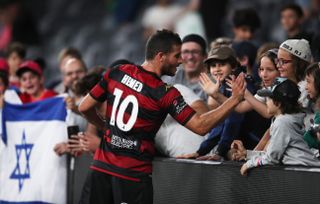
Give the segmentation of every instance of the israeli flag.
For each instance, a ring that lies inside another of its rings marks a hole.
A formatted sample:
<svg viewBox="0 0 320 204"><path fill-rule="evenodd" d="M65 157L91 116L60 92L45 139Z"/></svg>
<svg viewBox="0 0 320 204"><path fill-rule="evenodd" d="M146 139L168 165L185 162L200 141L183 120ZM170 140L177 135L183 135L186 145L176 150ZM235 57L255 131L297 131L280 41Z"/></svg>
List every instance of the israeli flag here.
<svg viewBox="0 0 320 204"><path fill-rule="evenodd" d="M5 203L66 203L66 174L67 172L65 156L60 157L56 155L53 149L56 144L67 140L66 111L65 104L62 97L56 97L37 102L21 105L17 105L5 103L2 115L2 140L3 146L0 157L0 204Z"/></svg>

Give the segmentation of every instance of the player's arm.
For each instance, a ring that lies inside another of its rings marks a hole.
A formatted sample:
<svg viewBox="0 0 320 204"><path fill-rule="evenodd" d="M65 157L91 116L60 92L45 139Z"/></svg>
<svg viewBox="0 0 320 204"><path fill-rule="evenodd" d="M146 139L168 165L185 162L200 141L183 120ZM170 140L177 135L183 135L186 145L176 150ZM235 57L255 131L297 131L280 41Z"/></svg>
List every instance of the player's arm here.
<svg viewBox="0 0 320 204"><path fill-rule="evenodd" d="M89 94L87 94L81 102L79 106L79 110L82 115L91 123L97 127L99 129L104 130L104 122L97 112L96 108L100 102L95 99Z"/></svg>
<svg viewBox="0 0 320 204"><path fill-rule="evenodd" d="M235 86L232 87L232 96L225 101L222 105L215 109L203 114L196 114L187 122L185 126L192 131L196 133L201 135L205 135L207 133L227 116L228 116L228 114L232 112L236 105L242 100L246 86L243 73L234 80Z"/></svg>

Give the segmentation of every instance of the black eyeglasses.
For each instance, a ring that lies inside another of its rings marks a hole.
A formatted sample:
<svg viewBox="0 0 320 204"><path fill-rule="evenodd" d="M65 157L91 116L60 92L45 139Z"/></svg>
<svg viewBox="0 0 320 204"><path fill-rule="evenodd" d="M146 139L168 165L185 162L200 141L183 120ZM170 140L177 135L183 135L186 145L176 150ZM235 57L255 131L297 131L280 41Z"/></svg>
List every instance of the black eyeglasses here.
<svg viewBox="0 0 320 204"><path fill-rule="evenodd" d="M182 50L181 55L185 56L191 54L189 55L196 56L200 56L202 52L201 50Z"/></svg>

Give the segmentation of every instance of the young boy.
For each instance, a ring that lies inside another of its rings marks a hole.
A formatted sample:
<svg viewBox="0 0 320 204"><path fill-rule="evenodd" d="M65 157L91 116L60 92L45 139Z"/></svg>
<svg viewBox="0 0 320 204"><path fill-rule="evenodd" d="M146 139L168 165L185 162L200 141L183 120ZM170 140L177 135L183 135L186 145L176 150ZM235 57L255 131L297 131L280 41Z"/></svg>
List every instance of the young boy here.
<svg viewBox="0 0 320 204"><path fill-rule="evenodd" d="M304 124L303 122L305 114L300 112L300 107L298 100L300 96L300 92L298 86L292 81L286 78L276 78L271 89L258 90L258 95L265 97L267 97L267 111L274 116L274 118L270 127L270 137L269 144L266 151L250 151L246 150L246 156L248 160L242 167L240 171L242 175L246 175L249 169L265 165L274 164L296 165L311 166L320 166L320 160L317 159L309 148L307 144L303 139L304 129Z"/></svg>
<svg viewBox="0 0 320 204"><path fill-rule="evenodd" d="M240 137L241 127L244 121L245 115L234 112L231 112L225 120L219 123L216 127L212 129L209 136L206 140L202 142L197 152L189 154L178 156L178 158L196 158L200 160L217 160L219 161L225 158L227 159L229 148L230 150L230 145L234 139ZM221 93L218 95L224 95L221 97L227 98L231 96L226 80L231 74L236 74L242 71L236 58L235 52L230 47L224 46L223 47L213 48L209 53L208 58L203 62L207 65L211 75L215 81L219 83L219 88L215 91ZM214 99L214 97L209 97L208 104L210 108L217 108L220 104L219 100ZM250 92L254 92L254 88L251 82L247 80L247 86ZM215 95L209 91L205 90L209 96ZM206 155L212 150L214 150L214 154Z"/></svg>
<svg viewBox="0 0 320 204"><path fill-rule="evenodd" d="M16 73L16 74L19 78L20 83L20 87L22 91L19 95L20 98L23 103L28 103L43 100L54 96L58 94L57 93L51 90L45 89L44 84L43 72L41 68L36 62L29 60L27 60L20 65Z"/></svg>

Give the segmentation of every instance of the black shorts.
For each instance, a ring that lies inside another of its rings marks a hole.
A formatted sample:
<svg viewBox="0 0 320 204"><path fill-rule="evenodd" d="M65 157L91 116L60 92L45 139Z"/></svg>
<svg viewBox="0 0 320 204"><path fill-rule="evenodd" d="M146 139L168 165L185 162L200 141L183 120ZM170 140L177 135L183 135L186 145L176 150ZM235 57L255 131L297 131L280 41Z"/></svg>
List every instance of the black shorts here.
<svg viewBox="0 0 320 204"><path fill-rule="evenodd" d="M91 169L88 176L81 195L80 203L85 204L89 203L94 204L143 204L153 204L153 192L152 179L151 177L145 178L138 182L128 180L117 177L104 173L92 170Z"/></svg>

